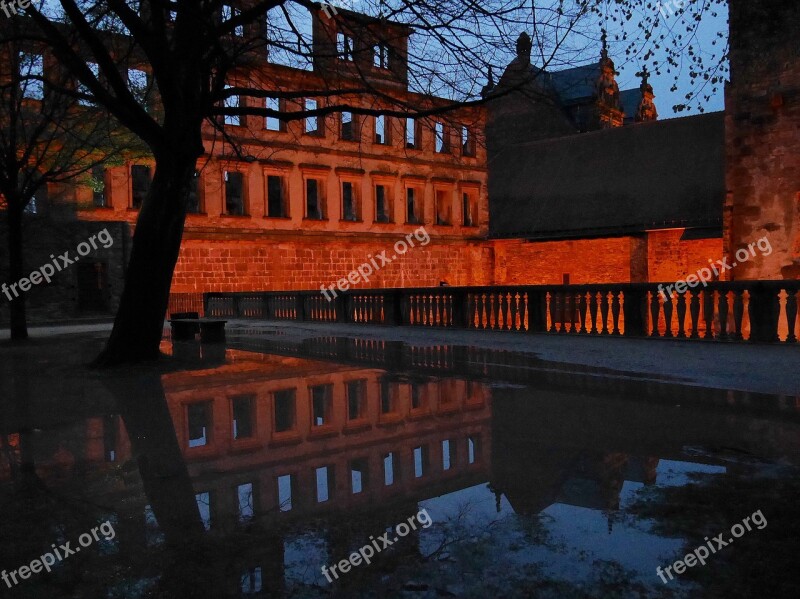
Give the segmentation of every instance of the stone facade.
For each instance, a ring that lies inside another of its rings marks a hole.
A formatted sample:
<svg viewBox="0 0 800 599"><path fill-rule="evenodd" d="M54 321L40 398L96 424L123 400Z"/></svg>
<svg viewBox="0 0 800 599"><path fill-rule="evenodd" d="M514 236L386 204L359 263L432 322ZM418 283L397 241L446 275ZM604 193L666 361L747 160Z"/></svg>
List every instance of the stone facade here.
<svg viewBox="0 0 800 599"><path fill-rule="evenodd" d="M774 250L771 254L738 266L733 275L735 279L796 279L800 277L800 42L800 5L794 0L730 0L730 55L731 81L726 90L727 199L725 205L725 250L733 263L735 251L767 235Z"/></svg>

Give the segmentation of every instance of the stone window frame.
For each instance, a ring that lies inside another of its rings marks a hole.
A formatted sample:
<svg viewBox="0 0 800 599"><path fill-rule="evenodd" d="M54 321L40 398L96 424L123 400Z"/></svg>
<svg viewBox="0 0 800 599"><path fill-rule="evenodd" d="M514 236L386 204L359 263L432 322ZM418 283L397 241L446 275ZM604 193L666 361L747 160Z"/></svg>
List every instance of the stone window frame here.
<svg viewBox="0 0 800 599"><path fill-rule="evenodd" d="M364 221L363 190L364 171L361 169L352 169L340 167L335 170L338 180L339 220L343 222L360 223ZM350 183L352 187L354 196L354 201L355 219L344 219L344 183Z"/></svg>
<svg viewBox="0 0 800 599"><path fill-rule="evenodd" d="M133 167L136 166L147 167L149 170L149 182L148 193L149 191L149 187L152 186L155 166L154 162L150 160L140 160L138 161L129 163L127 168L128 180L128 200L127 204L129 210L137 211L141 209L141 205L135 207L134 203L133 174Z"/></svg>
<svg viewBox="0 0 800 599"><path fill-rule="evenodd" d="M267 219L291 219L292 212L291 207L290 174L292 166L288 164L286 165L277 164L262 166L264 201L264 213L263 217ZM269 213L269 176L277 176L281 178L282 186L282 201L284 212L284 216L271 216Z"/></svg>
<svg viewBox="0 0 800 599"><path fill-rule="evenodd" d="M330 208L328 204L328 200L330 196L328 186L328 181L331 168L329 166L317 165L300 165L301 174L302 176L303 220L307 222L324 222L329 220L330 216ZM320 218L310 218L308 214L307 180L314 179L318 181L318 205L320 209Z"/></svg>
<svg viewBox="0 0 800 599"><path fill-rule="evenodd" d="M475 228L480 227L479 209L480 211L480 197L482 186L480 182L476 181L459 181L458 188L459 209L461 213L460 223L462 227ZM472 221L470 225L465 222L463 207L463 197L464 193L473 195L472 204Z"/></svg>
<svg viewBox="0 0 800 599"><path fill-rule="evenodd" d="M249 180L250 170L248 165L244 165L233 161L220 162L220 170L221 212L220 216L228 218L249 218L252 216L251 211L252 208L249 190ZM242 175L242 205L243 215L238 215L227 214L227 194L225 176L225 172L236 172Z"/></svg>
<svg viewBox="0 0 800 599"><path fill-rule="evenodd" d="M425 194L427 182L425 177L410 175L405 175L403 178L403 196L404 224L416 226L425 224ZM408 189L413 189L417 192L415 195L415 205L417 208L417 219L413 221L409 220L408 205Z"/></svg>
<svg viewBox="0 0 800 599"><path fill-rule="evenodd" d="M395 208L396 204L396 195L397 179L396 174L379 172L371 172L370 177L371 181L373 213L373 223L378 224L394 224L396 220ZM386 188L387 196L385 197L387 205L388 221L381 221L377 220L378 215L377 206L377 185L381 185Z"/></svg>
<svg viewBox="0 0 800 599"><path fill-rule="evenodd" d="M432 179L433 187L434 217L434 222L436 226L442 226L451 227L455 224L453 212L454 197L456 189L455 181L446 179ZM449 220L446 222L439 222L440 211L439 198L440 192L444 192L449 200L449 212L448 210Z"/></svg>

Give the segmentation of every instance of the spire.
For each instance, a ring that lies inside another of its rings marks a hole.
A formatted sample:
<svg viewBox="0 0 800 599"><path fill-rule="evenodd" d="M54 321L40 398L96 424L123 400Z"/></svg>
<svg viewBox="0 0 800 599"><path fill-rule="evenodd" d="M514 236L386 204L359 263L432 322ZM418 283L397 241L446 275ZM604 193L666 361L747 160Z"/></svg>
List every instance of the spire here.
<svg viewBox="0 0 800 599"><path fill-rule="evenodd" d="M484 98L488 96L495 88L495 83L493 73L493 68L491 64L488 67L487 80L487 84L482 88L481 92L481 96Z"/></svg>
<svg viewBox="0 0 800 599"><path fill-rule="evenodd" d="M658 119L656 107L653 101L655 96L652 87L648 81L649 73L645 65L640 73L636 74L642 78L642 82L640 86L641 98L635 117L636 122L654 121Z"/></svg>
<svg viewBox="0 0 800 599"><path fill-rule="evenodd" d="M522 32L519 37L516 44L516 50L518 59L526 63L530 62L532 43L530 36L526 32Z"/></svg>

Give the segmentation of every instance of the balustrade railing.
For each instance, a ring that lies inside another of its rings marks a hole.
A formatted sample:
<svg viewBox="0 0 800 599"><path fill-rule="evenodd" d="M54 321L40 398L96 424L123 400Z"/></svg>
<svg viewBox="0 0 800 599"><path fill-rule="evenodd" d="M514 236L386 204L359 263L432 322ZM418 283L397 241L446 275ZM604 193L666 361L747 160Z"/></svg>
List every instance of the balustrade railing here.
<svg viewBox="0 0 800 599"><path fill-rule="evenodd" d="M799 281L747 281L743 282L716 282L667 297L660 293L658 283L554 286L462 287L380 289L344 292L329 301L319 291L204 293L205 314L209 317L247 318L309 322L371 324L584 335L797 343L800 330L798 319Z"/></svg>

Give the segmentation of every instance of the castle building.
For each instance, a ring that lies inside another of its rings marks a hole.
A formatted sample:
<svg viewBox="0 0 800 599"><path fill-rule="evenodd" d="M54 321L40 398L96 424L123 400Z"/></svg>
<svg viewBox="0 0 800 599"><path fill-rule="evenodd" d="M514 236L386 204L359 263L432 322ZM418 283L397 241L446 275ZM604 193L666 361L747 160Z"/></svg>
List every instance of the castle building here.
<svg viewBox="0 0 800 599"><path fill-rule="evenodd" d="M726 91L726 112L660 120L646 71L638 88L619 90L614 63L604 42L598 61L556 72L532 65L530 36L519 36L516 55L495 83L491 70L484 92L485 103L415 120L387 114L402 104L434 113L449 100L411 92L408 77L409 26L345 11L312 10L313 64L309 70L285 66L258 55L232 74L230 85L288 92L304 89L331 89L358 80L396 100L383 104L356 92L345 101L374 111L368 115L340 112L291 121L251 116L228 116L221 123L225 136L210 126L204 131L206 152L198 163L184 238L172 286L172 309L200 309L203 292L315 290L338 282L385 250L393 258L351 288L477 285L660 282L677 281L767 234L777 251L720 278L797 278L798 238L795 114L795 61L769 62L765 71L749 67L753 52L744 41L745 8L733 7L732 80ZM59 273L51 285L28 297L31 321L112 313L117 306L131 234L153 173L153 163L138 159L132 163L95 170L91 183L52 187L38 199L35 220L54 215L68 224L71 235L36 236L28 242L30 264L42 263L53 250L52 238L79 242L95 229L107 227L117 242L88 256L79 267ZM256 105L279 110L324 108L326 97L289 99L231 98L231 106ZM785 33L776 37L776 52L789 56L796 9L786 8ZM394 246L423 228L430 240L396 256ZM748 147L771 147L770 161L752 158ZM147 65L131 64L128 77L147 79ZM7 304L0 304L0 321L6 320Z"/></svg>

